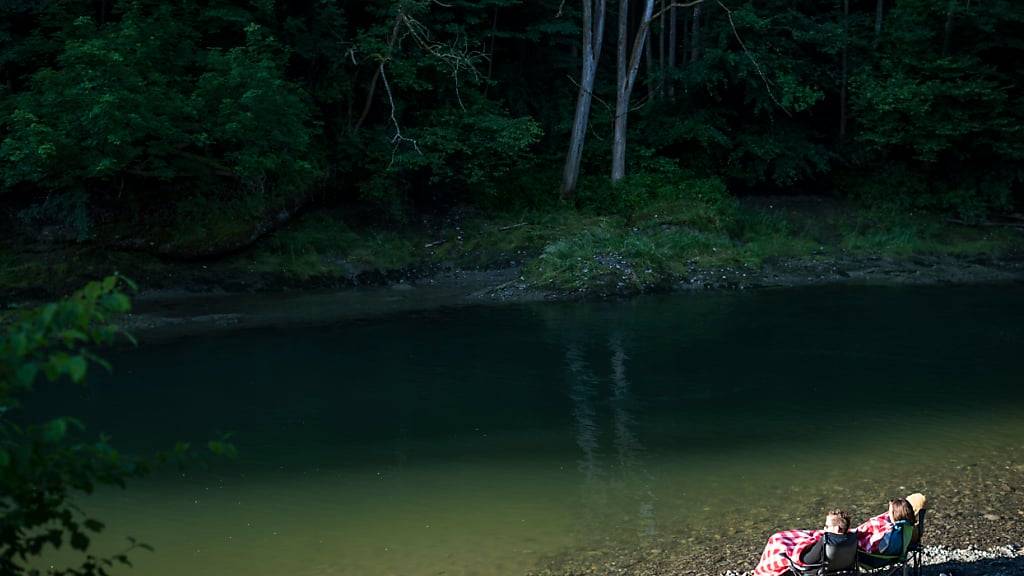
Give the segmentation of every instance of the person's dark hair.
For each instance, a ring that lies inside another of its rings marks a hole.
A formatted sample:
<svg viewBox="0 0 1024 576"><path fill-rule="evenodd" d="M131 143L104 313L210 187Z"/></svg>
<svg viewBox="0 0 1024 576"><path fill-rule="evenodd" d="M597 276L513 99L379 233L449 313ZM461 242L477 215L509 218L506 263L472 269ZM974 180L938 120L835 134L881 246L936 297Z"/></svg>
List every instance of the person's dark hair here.
<svg viewBox="0 0 1024 576"><path fill-rule="evenodd" d="M915 513L912 505L906 499L898 498L889 501L892 509L892 521L896 522L901 520L905 520L911 523L916 523L916 518Z"/></svg>
<svg viewBox="0 0 1024 576"><path fill-rule="evenodd" d="M844 510L836 508L829 511L827 515L827 520L832 518L832 522L845 534L849 531L851 522L849 514Z"/></svg>

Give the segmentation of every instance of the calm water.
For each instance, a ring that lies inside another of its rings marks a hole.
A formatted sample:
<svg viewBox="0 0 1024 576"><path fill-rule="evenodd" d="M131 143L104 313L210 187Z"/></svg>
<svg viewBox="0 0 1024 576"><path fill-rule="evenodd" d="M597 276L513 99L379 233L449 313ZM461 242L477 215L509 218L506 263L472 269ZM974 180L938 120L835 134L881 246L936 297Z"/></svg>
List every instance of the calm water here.
<svg viewBox="0 0 1024 576"><path fill-rule="evenodd" d="M640 549L749 532L760 535L777 526L816 526L821 509L838 503L868 513L894 495L967 481L959 467L1019 455L1024 437L1024 388L1020 384L1024 329L1024 289L1005 287L907 289L854 287L677 296L613 303L446 309L317 327L220 334L148 345L112 356L117 372L96 382L87 396L67 398L60 411L81 415L127 450L158 450L184 439L199 442L231 430L241 457L180 473L172 471L82 501L110 526L98 549L115 550L129 533L155 546L156 552L135 554L136 569L123 574L206 576L520 574L561 556L610 547Z"/></svg>

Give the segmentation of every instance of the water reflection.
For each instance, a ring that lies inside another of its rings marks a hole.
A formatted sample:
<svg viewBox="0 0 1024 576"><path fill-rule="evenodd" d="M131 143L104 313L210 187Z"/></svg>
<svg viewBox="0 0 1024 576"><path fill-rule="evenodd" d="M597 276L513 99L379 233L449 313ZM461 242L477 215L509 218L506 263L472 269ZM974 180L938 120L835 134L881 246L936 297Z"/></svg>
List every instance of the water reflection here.
<svg viewBox="0 0 1024 576"><path fill-rule="evenodd" d="M139 557L136 572L147 576L408 575L490 576L526 573L552 558L582 559L604 567L600 553L694 548L751 538L758 549L766 531L816 522L825 505L841 504L864 516L907 483L907 468L923 481L912 485L941 501L960 495L964 486L982 487L994 510L1007 489L991 482L1023 466L1024 388L1020 387L1019 346L1024 340L1024 293L1019 290L849 290L707 295L630 302L471 309L384 318L330 328L255 331L141 347L111 359L116 367L83 398L66 389L45 399L46 409L77 416L143 452L182 440L205 440L216 429L235 430L242 456L208 473L162 479L89 498L88 505L110 527L100 538L120 548L125 530L157 546L157 554ZM914 440L878 450L877 437L847 434L852 421L861 429L891 429L893 416L870 402L884 393L889 405L899 405Z"/></svg>
<svg viewBox="0 0 1024 576"><path fill-rule="evenodd" d="M634 414L638 409L627 374L628 355L622 334L617 331L609 337L604 348L599 348L600 356L610 360L609 371L604 378L598 376L588 360L587 349L583 343L574 340L565 346L565 357L576 443L580 453L577 465L583 479L580 510L585 511L585 517L581 519L581 526L607 526L608 522L632 525L621 528L633 528L639 538L650 538L657 534L653 480L646 466L643 446L639 438ZM614 454L614 460L602 457L602 438L610 438L609 452ZM609 506L609 492L613 492L615 505ZM607 415L602 419L601 409L607 407ZM600 519L596 515L611 516Z"/></svg>

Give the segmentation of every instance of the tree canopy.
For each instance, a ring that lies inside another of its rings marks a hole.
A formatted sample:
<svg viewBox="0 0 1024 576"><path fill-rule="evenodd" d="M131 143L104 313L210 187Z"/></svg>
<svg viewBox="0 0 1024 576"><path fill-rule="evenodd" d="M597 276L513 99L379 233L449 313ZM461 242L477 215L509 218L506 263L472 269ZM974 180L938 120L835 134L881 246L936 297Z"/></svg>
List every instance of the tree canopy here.
<svg viewBox="0 0 1024 576"><path fill-rule="evenodd" d="M17 208L20 219L35 225L60 224L74 238L113 238L120 242L197 252L181 225L210 242L211 219L229 217L237 224L212 241L238 246L311 201L344 203L391 220L465 203L482 207L543 206L558 202L558 184L569 140L584 54L583 3L510 0L404 0L276 2L272 0L66 0L18 0L0 5L0 200ZM1011 207L1019 195L1024 149L1020 58L1024 55L1024 6L1009 0L979 2L917 0L805 2L770 1L673 3L659 0L648 13L644 2L600 3L608 39L624 21L630 43L641 30L647 34L630 108L628 173L642 172L649 157L669 162L696 178L720 178L731 190L836 192L880 202L955 212L971 219ZM614 46L596 64L582 173L605 176L611 163L616 90ZM153 223L179 223L173 237Z"/></svg>

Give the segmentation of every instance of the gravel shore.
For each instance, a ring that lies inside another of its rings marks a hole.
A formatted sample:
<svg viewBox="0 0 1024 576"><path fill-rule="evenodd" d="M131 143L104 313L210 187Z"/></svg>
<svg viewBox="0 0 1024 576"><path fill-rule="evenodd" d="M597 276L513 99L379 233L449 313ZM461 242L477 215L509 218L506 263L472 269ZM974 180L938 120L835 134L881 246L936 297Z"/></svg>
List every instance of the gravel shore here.
<svg viewBox="0 0 1024 576"><path fill-rule="evenodd" d="M923 575L934 576L1008 576L1024 573L1024 550L1019 545L1012 544L984 549L972 547L961 549L950 548L943 546L926 546L922 552L921 562ZM743 571L725 571L721 576L750 576L753 572Z"/></svg>
<svg viewBox="0 0 1024 576"><path fill-rule="evenodd" d="M1024 489L1024 452L1023 448L997 454L979 453L975 463L948 467L943 474L929 472L911 486L906 486L907 492L920 491L928 496L929 504L924 537L923 573L928 576L1000 576L1024 573ZM756 565L766 539L777 530L803 527L781 518L774 526L750 520L750 513L725 512L731 518L722 526L665 532L659 539L632 546L611 546L611 538L606 542L593 542L550 558L543 568L534 572L532 576L620 575L625 576L748 576ZM856 523L878 513L885 503L878 496L858 491L837 490L834 502L809 503L800 510L789 510L790 514L812 517L839 503L850 512Z"/></svg>

